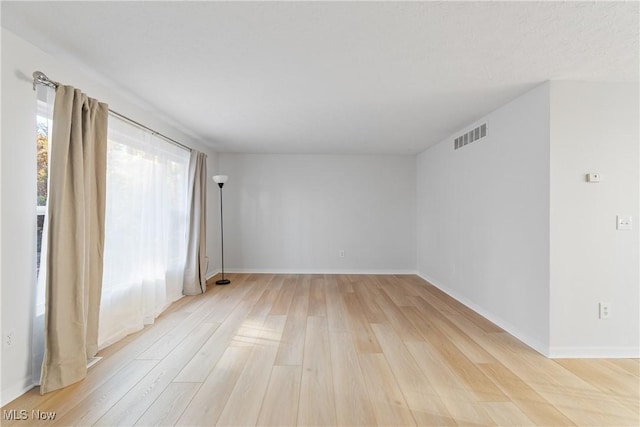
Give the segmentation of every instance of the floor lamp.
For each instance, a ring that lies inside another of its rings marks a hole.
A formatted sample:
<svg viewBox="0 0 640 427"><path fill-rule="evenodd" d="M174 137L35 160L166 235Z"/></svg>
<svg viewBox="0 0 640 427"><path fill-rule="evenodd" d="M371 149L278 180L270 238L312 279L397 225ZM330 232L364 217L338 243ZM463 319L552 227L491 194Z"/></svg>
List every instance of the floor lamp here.
<svg viewBox="0 0 640 427"><path fill-rule="evenodd" d="M223 212L223 206L222 189L224 185L228 180L228 176L224 175L217 175L213 177L214 182L218 184L220 193L220 209L221 231L221 258L222 266L221 264L222 274L222 278L216 281L216 285L226 285L230 283L230 280L224 278L224 251Z"/></svg>

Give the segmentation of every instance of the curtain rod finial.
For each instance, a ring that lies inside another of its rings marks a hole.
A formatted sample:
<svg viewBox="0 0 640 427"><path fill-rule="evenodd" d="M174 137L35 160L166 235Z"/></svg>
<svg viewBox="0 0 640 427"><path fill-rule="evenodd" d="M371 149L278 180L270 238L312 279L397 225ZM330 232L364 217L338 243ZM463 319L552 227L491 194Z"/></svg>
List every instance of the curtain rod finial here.
<svg viewBox="0 0 640 427"><path fill-rule="evenodd" d="M35 92L36 88L36 84L37 82L42 80L43 78L46 79L46 75L43 72L39 71L34 71L32 75L33 79L33 89Z"/></svg>
<svg viewBox="0 0 640 427"><path fill-rule="evenodd" d="M33 79L33 90L37 89L36 88L36 84L39 82L45 84L51 85L52 84L56 84L56 83L49 79L43 72L39 71L34 71L32 75Z"/></svg>

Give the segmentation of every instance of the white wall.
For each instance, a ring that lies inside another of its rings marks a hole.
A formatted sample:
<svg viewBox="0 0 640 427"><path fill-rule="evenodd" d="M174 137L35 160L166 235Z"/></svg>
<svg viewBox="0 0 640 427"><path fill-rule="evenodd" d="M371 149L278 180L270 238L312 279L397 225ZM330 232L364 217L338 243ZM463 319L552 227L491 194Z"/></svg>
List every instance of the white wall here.
<svg viewBox="0 0 640 427"><path fill-rule="evenodd" d="M415 160L414 156L320 155L272 155L220 154L218 173L228 174L230 178L224 188L225 230L225 269L229 271L292 272L361 272L382 273L415 271ZM345 251L345 258L338 257L340 249Z"/></svg>
<svg viewBox="0 0 640 427"><path fill-rule="evenodd" d="M219 158L219 154L208 150L207 173L209 179L207 183L206 230L208 266L207 267L207 277L208 279L220 271L220 237L219 214L220 209L219 202L219 189L216 183L212 179L218 169Z"/></svg>
<svg viewBox="0 0 640 427"><path fill-rule="evenodd" d="M422 276L495 322L542 353L554 355L638 355L639 317L639 166L637 85L556 82L542 85L488 115L489 137L454 152L452 137L415 157L409 156L217 155L108 85L67 62L52 57L10 33L2 29L2 116L1 201L2 261L0 265L2 331L15 330L16 346L1 349L2 399L3 405L30 387L30 340L33 284L35 280L35 95L31 87L31 73L39 69L57 80L79 87L117 110L161 132L209 154L209 175L220 173L231 175L224 191L227 271L338 272L413 272L416 268ZM210 181L209 189L207 241L211 274L219 268L217 187ZM634 231L615 232L616 214L634 216ZM597 320L598 301L612 302L612 319ZM601 172L603 183L585 184L584 173Z"/></svg>
<svg viewBox="0 0 640 427"><path fill-rule="evenodd" d="M639 311L639 195L639 117L638 84L606 83L551 82L551 326L550 343L552 356L565 357L582 356L639 357L640 316ZM616 231L616 215L632 215L634 223L634 231ZM598 318L598 302L612 302L611 317L605 321ZM603 181L596 184L586 183L585 173L600 172Z"/></svg>
<svg viewBox="0 0 640 427"><path fill-rule="evenodd" d="M197 141L167 125L165 121L158 118L144 109L136 106L123 94L79 69L73 64L56 59L7 31L2 29L2 120L1 207L2 232L1 289L2 331L15 330L16 345L11 348L3 348L1 364L2 404L15 398L31 385L30 358L30 341L33 291L35 278L35 239L36 165L35 124L36 100L30 77L33 71L41 70L54 79L80 88L91 96L108 103L110 107L175 139L209 154L209 172L215 169L215 153L198 145ZM207 241L212 262L218 257L217 217L212 217L213 224L208 224ZM217 210L216 187L209 185L210 200L208 208L211 213ZM211 272L216 270L213 262Z"/></svg>
<svg viewBox="0 0 640 427"><path fill-rule="evenodd" d="M488 120L488 137L454 151L453 137L472 127L466 128L422 153L417 157L417 268L421 276L496 323L540 352L547 353L549 325L549 84L543 84L490 114L477 123Z"/></svg>

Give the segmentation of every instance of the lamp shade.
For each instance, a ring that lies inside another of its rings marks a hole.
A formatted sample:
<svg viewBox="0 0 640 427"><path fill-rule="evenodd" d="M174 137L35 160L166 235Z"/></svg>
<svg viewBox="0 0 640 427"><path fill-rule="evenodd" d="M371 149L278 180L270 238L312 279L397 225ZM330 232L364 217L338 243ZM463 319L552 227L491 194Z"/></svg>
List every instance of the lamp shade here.
<svg viewBox="0 0 640 427"><path fill-rule="evenodd" d="M217 175L212 177L215 183L220 184L224 184L227 182L228 178L228 176L226 175Z"/></svg>

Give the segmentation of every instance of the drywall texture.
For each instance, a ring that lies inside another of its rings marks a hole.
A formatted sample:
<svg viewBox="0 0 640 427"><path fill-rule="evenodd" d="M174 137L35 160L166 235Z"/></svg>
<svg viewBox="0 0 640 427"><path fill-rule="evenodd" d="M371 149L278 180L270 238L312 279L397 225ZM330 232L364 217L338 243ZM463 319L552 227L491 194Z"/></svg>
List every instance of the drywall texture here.
<svg viewBox="0 0 640 427"><path fill-rule="evenodd" d="M551 82L551 293L550 298L551 308L550 355L560 357L638 357L640 332L639 295L639 178L639 125L638 84L628 83ZM634 229L630 231L616 231L616 215L632 216ZM599 320L598 302L611 302L610 319ZM585 174L595 172L601 174L601 183L586 183Z"/></svg>
<svg viewBox="0 0 640 427"><path fill-rule="evenodd" d="M540 352L547 353L549 319L549 84L543 84L486 116L477 123L488 122L488 137L454 151L454 138L475 126L470 126L417 156L417 269L423 277L498 324Z"/></svg>
<svg viewBox="0 0 640 427"><path fill-rule="evenodd" d="M219 172L230 176L224 188L225 236L225 266L228 271L293 272L415 272L415 156L332 155L267 155L221 154L219 160ZM338 255L344 249L344 258Z"/></svg>
<svg viewBox="0 0 640 427"><path fill-rule="evenodd" d="M89 75L73 64L51 56L7 31L2 29L2 142L1 187L2 207L1 325L3 333L12 330L15 334L15 346L2 349L1 374L2 404L15 398L31 386L30 354L32 306L35 279L36 231L36 146L35 142L36 100L30 77L33 71L41 70L54 79L80 88L91 96L110 104L112 108L163 133L209 154L209 171L215 169L215 153L197 146L197 141L175 130L159 119L147 113L111 86L96 82L99 78ZM218 235L216 218L212 217L213 224L208 224L207 240L210 259L218 259ZM208 189L210 203L208 207L209 213L217 210L216 188L211 184ZM209 272L216 271L214 262Z"/></svg>

